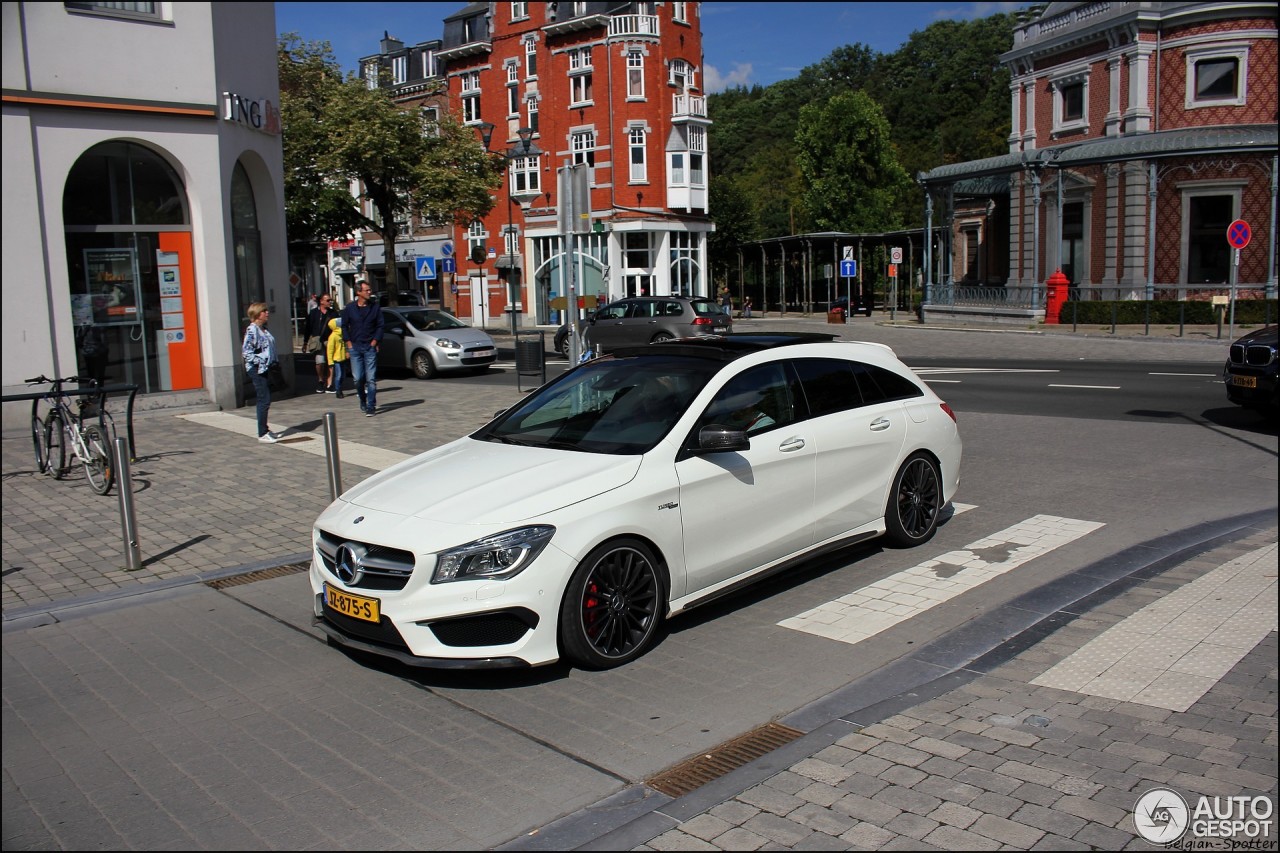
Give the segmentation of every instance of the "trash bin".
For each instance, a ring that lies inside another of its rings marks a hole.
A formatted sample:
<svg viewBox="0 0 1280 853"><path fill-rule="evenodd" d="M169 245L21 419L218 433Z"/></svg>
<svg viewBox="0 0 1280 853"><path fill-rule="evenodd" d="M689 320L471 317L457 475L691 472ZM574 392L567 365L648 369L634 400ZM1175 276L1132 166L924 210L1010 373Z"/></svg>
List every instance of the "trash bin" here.
<svg viewBox="0 0 1280 853"><path fill-rule="evenodd" d="M827 311L827 323L832 324L843 324L845 321L843 309L838 308Z"/></svg>
<svg viewBox="0 0 1280 853"><path fill-rule="evenodd" d="M539 385L546 383L545 350L544 332L540 330L517 332L514 345L514 353L518 390L523 390L519 379L523 376L539 376Z"/></svg>

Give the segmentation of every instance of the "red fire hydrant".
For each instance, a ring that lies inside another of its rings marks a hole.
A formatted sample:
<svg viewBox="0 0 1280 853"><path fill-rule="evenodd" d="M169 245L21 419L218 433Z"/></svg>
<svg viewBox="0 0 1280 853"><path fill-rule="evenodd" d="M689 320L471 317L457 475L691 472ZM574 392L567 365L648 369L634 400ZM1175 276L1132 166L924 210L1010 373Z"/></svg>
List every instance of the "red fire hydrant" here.
<svg viewBox="0 0 1280 853"><path fill-rule="evenodd" d="M1059 268L1049 278L1046 283L1047 293L1045 324L1058 324L1060 320L1060 314L1063 306L1066 302L1070 281Z"/></svg>

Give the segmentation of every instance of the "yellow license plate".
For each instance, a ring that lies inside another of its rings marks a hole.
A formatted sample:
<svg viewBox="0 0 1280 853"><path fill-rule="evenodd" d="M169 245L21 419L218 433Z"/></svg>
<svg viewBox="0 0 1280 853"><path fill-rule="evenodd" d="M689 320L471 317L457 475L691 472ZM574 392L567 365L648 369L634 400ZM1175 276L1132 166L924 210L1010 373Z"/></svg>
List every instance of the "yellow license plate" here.
<svg viewBox="0 0 1280 853"><path fill-rule="evenodd" d="M1257 384L1256 377L1252 376L1232 375L1232 384L1236 386L1248 388L1256 388Z"/></svg>
<svg viewBox="0 0 1280 853"><path fill-rule="evenodd" d="M325 583L325 601L328 606L342 614L355 619L376 623L380 622L379 599L363 597L344 592Z"/></svg>

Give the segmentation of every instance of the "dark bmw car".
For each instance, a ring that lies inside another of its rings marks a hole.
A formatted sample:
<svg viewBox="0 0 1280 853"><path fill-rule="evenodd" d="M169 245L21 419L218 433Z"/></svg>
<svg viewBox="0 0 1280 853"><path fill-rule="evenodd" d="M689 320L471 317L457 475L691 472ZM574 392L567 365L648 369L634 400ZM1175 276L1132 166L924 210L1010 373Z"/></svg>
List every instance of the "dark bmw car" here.
<svg viewBox="0 0 1280 853"><path fill-rule="evenodd" d="M1272 325L1239 338L1231 345L1223 376L1228 398L1232 403L1270 413L1273 417L1280 413L1280 402L1277 398L1277 372L1279 364L1277 358L1277 343L1280 326Z"/></svg>

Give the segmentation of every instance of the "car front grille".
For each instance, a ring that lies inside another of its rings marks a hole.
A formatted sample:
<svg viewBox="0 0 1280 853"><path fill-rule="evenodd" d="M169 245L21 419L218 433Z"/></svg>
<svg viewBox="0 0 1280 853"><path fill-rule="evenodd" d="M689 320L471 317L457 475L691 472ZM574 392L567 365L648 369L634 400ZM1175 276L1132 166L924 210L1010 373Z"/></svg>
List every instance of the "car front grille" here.
<svg viewBox="0 0 1280 853"><path fill-rule="evenodd" d="M370 543L358 542L368 548L368 555L364 562L364 574L352 588L382 591L398 591L404 589L414 570L415 560L411 552ZM337 550L346 540L321 530L317 550L326 570L336 578L335 559Z"/></svg>
<svg viewBox="0 0 1280 853"><path fill-rule="evenodd" d="M1244 365L1260 367L1269 365L1276 357L1275 349L1268 345L1253 344L1255 345L1233 344L1230 348L1230 362L1235 365Z"/></svg>
<svg viewBox="0 0 1280 853"><path fill-rule="evenodd" d="M511 609L449 619L431 623L429 627L442 644L453 647L471 647L507 645L517 641L538 624L537 614L523 608Z"/></svg>

